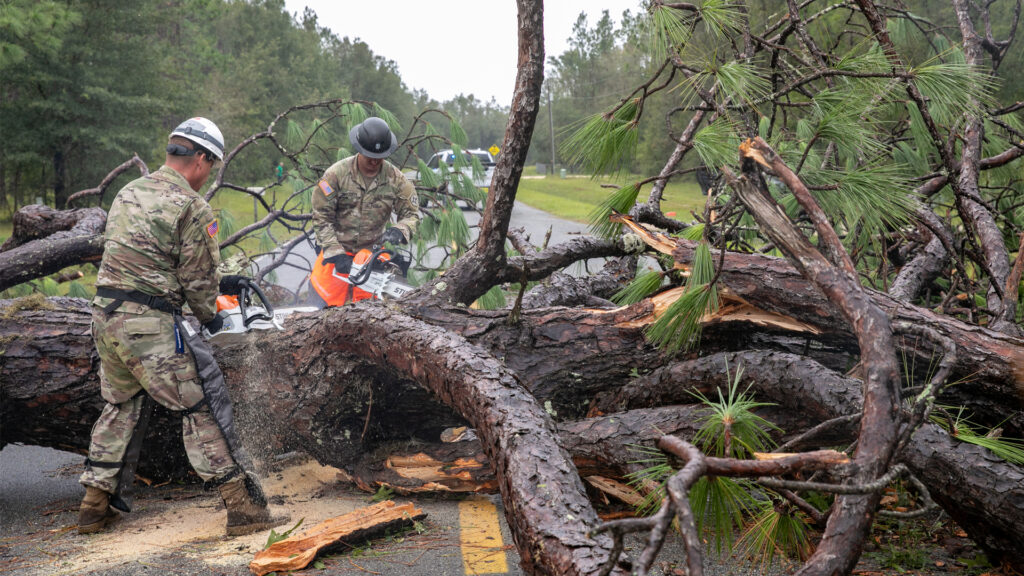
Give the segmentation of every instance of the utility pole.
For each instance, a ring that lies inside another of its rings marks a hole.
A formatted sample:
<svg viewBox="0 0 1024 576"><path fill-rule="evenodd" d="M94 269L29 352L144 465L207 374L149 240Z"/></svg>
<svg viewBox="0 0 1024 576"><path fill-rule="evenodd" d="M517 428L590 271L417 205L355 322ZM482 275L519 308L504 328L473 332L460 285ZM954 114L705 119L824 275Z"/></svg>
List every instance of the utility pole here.
<svg viewBox="0 0 1024 576"><path fill-rule="evenodd" d="M553 114L551 102L551 89L549 84L547 92L547 101L549 113L549 124L551 148L551 173L553 174L555 170L555 139L553 125Z"/></svg>

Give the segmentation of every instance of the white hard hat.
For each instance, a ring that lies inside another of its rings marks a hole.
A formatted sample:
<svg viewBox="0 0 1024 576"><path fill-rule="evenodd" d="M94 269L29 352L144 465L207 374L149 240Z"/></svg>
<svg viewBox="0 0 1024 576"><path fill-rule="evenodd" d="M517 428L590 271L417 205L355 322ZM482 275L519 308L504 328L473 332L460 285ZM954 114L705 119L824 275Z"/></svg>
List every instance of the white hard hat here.
<svg viewBox="0 0 1024 576"><path fill-rule="evenodd" d="M223 160L224 146L224 140L221 132L213 122L203 117L193 117L183 122L174 129L170 136L179 136L192 141L215 155L219 160Z"/></svg>

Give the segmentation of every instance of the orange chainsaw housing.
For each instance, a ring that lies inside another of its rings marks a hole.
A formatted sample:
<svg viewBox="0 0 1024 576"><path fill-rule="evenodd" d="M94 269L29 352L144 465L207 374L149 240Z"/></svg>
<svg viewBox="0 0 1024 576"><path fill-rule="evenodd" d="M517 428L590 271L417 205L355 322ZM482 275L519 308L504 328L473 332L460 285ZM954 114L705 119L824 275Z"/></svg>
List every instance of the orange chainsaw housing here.
<svg viewBox="0 0 1024 576"><path fill-rule="evenodd" d="M219 295L216 300L216 312L237 308L239 305L237 296L225 295Z"/></svg>
<svg viewBox="0 0 1024 576"><path fill-rule="evenodd" d="M335 265L323 262L323 254L321 250L314 264L310 279L312 286L328 306L341 306L350 302L356 302L362 300L375 298L374 294L351 284L347 280L349 273L341 274L335 273ZM353 256L353 265L370 265L369 260L373 253L368 249L362 249ZM377 259L385 262L391 259L389 254L383 252Z"/></svg>

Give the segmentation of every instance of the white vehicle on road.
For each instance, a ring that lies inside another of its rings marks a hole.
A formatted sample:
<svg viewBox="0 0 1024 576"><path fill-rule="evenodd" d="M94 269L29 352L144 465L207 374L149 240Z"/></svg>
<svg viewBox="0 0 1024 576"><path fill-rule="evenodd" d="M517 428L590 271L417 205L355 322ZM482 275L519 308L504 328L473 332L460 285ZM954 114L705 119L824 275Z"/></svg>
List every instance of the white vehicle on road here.
<svg viewBox="0 0 1024 576"><path fill-rule="evenodd" d="M459 153L452 149L445 149L434 154L426 163L427 168L437 175L441 176L448 175L451 185L451 192L464 198L470 198L480 200L489 190L495 166L494 158L487 150L477 149L464 150ZM426 181L422 175L418 173L414 176L422 182ZM421 197L421 205L425 205L426 198Z"/></svg>
<svg viewBox="0 0 1024 576"><path fill-rule="evenodd" d="M472 178L474 185L485 190L489 189L496 162L488 151L480 149L470 149L463 151L463 160L460 164L460 170ZM434 154L427 163L428 168L436 172L438 171L443 161L450 169L454 169L457 160L455 151L447 149ZM483 170L483 175L478 175L474 178L473 169L474 159L478 162Z"/></svg>

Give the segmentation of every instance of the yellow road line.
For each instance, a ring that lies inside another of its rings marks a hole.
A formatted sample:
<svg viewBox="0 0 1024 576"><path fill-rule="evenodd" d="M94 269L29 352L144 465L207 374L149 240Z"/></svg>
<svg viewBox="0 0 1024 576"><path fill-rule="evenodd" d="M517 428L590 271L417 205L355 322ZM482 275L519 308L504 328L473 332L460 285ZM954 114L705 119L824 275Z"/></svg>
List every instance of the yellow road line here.
<svg viewBox="0 0 1024 576"><path fill-rule="evenodd" d="M465 500L459 503L460 539L465 575L470 576L485 574L501 574L509 572L496 506L488 499L481 497Z"/></svg>

